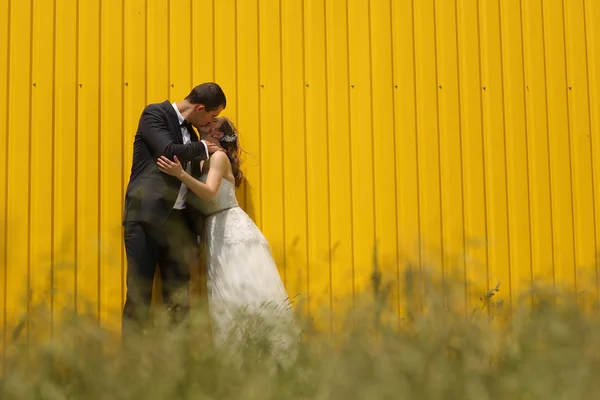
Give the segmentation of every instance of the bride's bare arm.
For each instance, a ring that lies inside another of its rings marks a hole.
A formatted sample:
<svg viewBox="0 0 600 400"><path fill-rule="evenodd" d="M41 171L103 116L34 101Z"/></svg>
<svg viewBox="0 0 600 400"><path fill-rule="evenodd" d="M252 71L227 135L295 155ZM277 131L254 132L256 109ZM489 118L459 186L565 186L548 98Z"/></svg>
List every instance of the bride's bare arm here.
<svg viewBox="0 0 600 400"><path fill-rule="evenodd" d="M194 193L205 200L211 200L216 196L225 173L226 167L228 160L227 156L224 152L218 151L213 154L210 159L210 166L207 178L205 183L198 181L185 172L179 179Z"/></svg>
<svg viewBox="0 0 600 400"><path fill-rule="evenodd" d="M201 182L197 180L184 171L177 159L173 162L164 157L159 158L157 163L161 171L177 178L190 190L204 200L212 200L216 195L220 186L223 177L225 173L228 160L227 155L221 151L217 151L210 157L210 166L207 178L206 183Z"/></svg>

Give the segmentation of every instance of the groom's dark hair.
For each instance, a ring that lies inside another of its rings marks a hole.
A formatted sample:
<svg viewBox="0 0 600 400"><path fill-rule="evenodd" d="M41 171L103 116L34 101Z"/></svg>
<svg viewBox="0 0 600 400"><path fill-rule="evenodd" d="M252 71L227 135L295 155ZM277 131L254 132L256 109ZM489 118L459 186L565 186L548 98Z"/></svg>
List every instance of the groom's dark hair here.
<svg viewBox="0 0 600 400"><path fill-rule="evenodd" d="M214 111L221 106L226 109L226 97L221 87L217 84L213 82L207 82L199 85L194 88L185 99L186 100L193 104L203 104L207 111Z"/></svg>

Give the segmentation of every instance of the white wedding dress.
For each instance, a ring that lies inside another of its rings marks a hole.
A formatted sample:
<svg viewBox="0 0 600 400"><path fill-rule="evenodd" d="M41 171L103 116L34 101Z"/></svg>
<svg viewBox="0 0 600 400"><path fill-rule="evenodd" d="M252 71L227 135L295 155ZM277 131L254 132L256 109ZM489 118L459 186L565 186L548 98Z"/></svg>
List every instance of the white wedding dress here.
<svg viewBox="0 0 600 400"><path fill-rule="evenodd" d="M253 221L238 205L234 183L223 178L217 194L211 201L202 201L202 213L207 216L206 225L208 253L207 276L209 311L212 319L214 340L217 346L232 345L237 353L241 349L235 345L247 345L249 338L253 343L267 344L268 352L280 364L286 364L294 358L295 346L299 341L299 332L294 323L293 310L267 241ZM206 182L207 172L199 180Z"/></svg>

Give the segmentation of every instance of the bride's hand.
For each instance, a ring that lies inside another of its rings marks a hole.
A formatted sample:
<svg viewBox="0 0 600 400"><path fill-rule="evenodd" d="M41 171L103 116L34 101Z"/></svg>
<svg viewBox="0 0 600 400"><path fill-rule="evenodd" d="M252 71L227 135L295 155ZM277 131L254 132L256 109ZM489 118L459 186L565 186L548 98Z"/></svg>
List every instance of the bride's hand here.
<svg viewBox="0 0 600 400"><path fill-rule="evenodd" d="M169 175L180 178L184 173L182 166L176 156L174 156L174 162L163 156L162 156L157 160L157 164L160 171Z"/></svg>

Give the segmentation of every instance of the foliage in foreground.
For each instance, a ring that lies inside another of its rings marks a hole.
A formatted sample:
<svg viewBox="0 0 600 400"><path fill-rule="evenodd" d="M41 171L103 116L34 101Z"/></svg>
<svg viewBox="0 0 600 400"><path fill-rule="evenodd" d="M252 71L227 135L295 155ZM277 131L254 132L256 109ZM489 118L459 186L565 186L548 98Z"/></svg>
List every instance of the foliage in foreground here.
<svg viewBox="0 0 600 400"><path fill-rule="evenodd" d="M211 345L210 328L205 310L200 308L194 312L189 330L169 329L157 317L154 328L122 350L119 339L86 317L72 317L55 330L54 339L38 345L21 340L9 341L2 385L5 399L345 399L568 399L593 398L600 394L600 315L582 309L574 302L554 302L554 296L537 295L535 306L513 310L511 320L500 320L487 310L495 291L483 297L483 312L469 313L449 307L455 300L448 289L420 291L418 300L406 304L407 309L420 309L398 327L397 320L389 318L388 295L376 278L374 296L350 317L347 325L333 342L328 335L319 335L305 325L306 335L298 350L297 360L290 368L274 372L272 359L268 357L268 345L260 340L250 340L242 354L242 365Z"/></svg>

